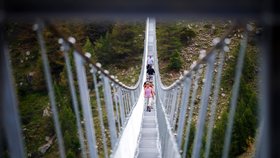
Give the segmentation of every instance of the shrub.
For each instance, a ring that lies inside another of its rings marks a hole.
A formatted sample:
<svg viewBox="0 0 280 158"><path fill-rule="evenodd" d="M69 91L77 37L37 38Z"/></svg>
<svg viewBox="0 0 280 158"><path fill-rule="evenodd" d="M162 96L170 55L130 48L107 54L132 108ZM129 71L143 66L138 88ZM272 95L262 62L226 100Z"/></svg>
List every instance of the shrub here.
<svg viewBox="0 0 280 158"><path fill-rule="evenodd" d="M169 62L168 68L171 70L180 70L182 66L183 62L182 63L182 59L178 51L177 51L173 53L170 59L170 64Z"/></svg>
<svg viewBox="0 0 280 158"><path fill-rule="evenodd" d="M181 29L180 34L180 40L183 44L184 43L188 44L191 40L192 39L196 37L196 33L192 30L186 27L185 27Z"/></svg>
<svg viewBox="0 0 280 158"><path fill-rule="evenodd" d="M67 156L65 157L70 158L76 158L75 154L74 154L71 150L67 152Z"/></svg>
<svg viewBox="0 0 280 158"><path fill-rule="evenodd" d="M87 38L86 41L85 45L83 47L83 52L88 52L93 56L90 58L95 59L96 58L94 52L93 48L93 44L91 42L89 38Z"/></svg>
<svg viewBox="0 0 280 158"><path fill-rule="evenodd" d="M180 40L180 27L174 24L170 24L162 23L164 24L159 24L159 29L157 30L158 48L159 55L162 60L168 60L173 55L173 51L174 52L181 49L183 45L182 44Z"/></svg>
<svg viewBox="0 0 280 158"><path fill-rule="evenodd" d="M224 141L224 138L226 127L228 115L228 111L224 111L220 120L216 122L216 126L213 130L212 140L210 153L210 157L214 157L212 158L218 157L222 157L222 153Z"/></svg>
<svg viewBox="0 0 280 158"><path fill-rule="evenodd" d="M143 52L143 40L144 36L142 34L144 29L142 25L138 23L134 24L124 24L116 23L113 28L111 32L107 32L107 34L96 41L94 47L94 53L96 54L97 60L106 66L106 65L111 64L125 65L127 67L129 62L141 61L142 60L138 58Z"/></svg>

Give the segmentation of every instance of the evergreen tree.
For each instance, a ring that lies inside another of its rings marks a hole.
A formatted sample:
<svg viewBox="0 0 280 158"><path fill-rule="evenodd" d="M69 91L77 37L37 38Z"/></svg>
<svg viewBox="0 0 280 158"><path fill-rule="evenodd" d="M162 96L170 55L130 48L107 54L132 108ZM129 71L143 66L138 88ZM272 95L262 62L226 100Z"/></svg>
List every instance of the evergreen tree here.
<svg viewBox="0 0 280 158"><path fill-rule="evenodd" d="M130 62L134 61L136 59L138 60L137 56L141 55L143 52L143 39L138 37L143 37L141 31L144 29L140 26L136 27L136 24L126 24L116 23L112 29L112 33L108 33L104 36L103 36L95 42L94 51L96 55L98 61L105 65L118 63L118 65L122 64L127 66L127 63Z"/></svg>
<svg viewBox="0 0 280 158"><path fill-rule="evenodd" d="M170 60L170 62L168 66L169 69L172 70L177 70L177 71L181 69L183 62L182 64L182 59L178 51L176 51L171 55Z"/></svg>
<svg viewBox="0 0 280 158"><path fill-rule="evenodd" d="M94 51L96 55L97 61L102 63L103 64L110 64L108 63L113 62L113 53L110 40L109 34L107 33L105 37L102 37L95 42L95 44Z"/></svg>
<svg viewBox="0 0 280 158"><path fill-rule="evenodd" d="M96 54L94 52L93 44L91 42L89 38L87 38L86 41L85 45L83 47L83 52L89 52L90 53L92 57L90 58L93 59L95 62L96 58Z"/></svg>
<svg viewBox="0 0 280 158"><path fill-rule="evenodd" d="M102 21L95 23L91 23L86 26L86 31L89 39L93 45L94 45L97 40L101 37L107 35L105 34L110 33L113 27L113 23L108 21Z"/></svg>

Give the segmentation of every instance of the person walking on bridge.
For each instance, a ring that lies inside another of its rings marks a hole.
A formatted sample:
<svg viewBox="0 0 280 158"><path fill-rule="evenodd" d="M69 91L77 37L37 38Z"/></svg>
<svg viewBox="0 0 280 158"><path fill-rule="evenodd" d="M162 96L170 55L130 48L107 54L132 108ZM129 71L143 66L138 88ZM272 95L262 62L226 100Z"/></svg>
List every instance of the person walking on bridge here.
<svg viewBox="0 0 280 158"><path fill-rule="evenodd" d="M150 108L153 109L153 105L155 104L155 93L154 84L151 82L149 82L149 84L152 89L152 97L149 101L150 105Z"/></svg>
<svg viewBox="0 0 280 158"><path fill-rule="evenodd" d="M151 112L150 101L150 100L153 96L153 90L149 83L150 82L145 82L144 85L144 95L145 101L146 111Z"/></svg>
<svg viewBox="0 0 280 158"><path fill-rule="evenodd" d="M147 80L149 81L153 81L153 76L155 73L154 69L150 66L148 66L147 72L148 76L147 74Z"/></svg>
<svg viewBox="0 0 280 158"><path fill-rule="evenodd" d="M152 55L149 55L149 56L147 60L147 68L149 64L151 67L152 67L154 63L154 59L153 59Z"/></svg>

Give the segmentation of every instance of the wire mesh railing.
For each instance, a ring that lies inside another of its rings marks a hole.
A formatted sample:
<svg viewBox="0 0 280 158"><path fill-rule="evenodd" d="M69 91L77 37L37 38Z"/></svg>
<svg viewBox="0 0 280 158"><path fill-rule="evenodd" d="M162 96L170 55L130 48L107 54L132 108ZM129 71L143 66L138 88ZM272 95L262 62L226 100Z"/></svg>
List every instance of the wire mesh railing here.
<svg viewBox="0 0 280 158"><path fill-rule="evenodd" d="M167 87L162 83L160 73L158 62L158 57L156 47L156 37L154 42L155 50L153 51L155 60L156 87L158 95L157 97L159 130L162 134L161 141L163 157L169 157L171 152L176 158L179 154L183 157L209 157L213 138L213 129L216 128L215 121L218 117L217 108L219 101L221 85L222 74L224 70L224 65L226 56L229 56L231 39L235 30L240 28L244 30L239 41L239 53L237 53L237 61L235 71L235 76L233 80L234 84L233 84L231 93L228 120L224 137L224 144L221 152L223 158L228 157L232 138L234 118L236 112L242 69L243 64L244 66L244 57L248 40L248 30L243 25L241 26L233 25L231 29L221 38L215 38L212 43L213 46L208 53L204 50L200 51L199 61L193 63L189 71L185 71L182 77ZM222 93L223 97L226 94Z"/></svg>
<svg viewBox="0 0 280 158"><path fill-rule="evenodd" d="M84 158L89 157L109 157L117 147L119 139L133 110L139 96L142 86L142 82L145 66L145 54L143 53L141 72L140 71L139 79L135 85L131 87L127 86L120 82L106 70L102 69L99 63L95 64L90 58L90 53L84 53L75 42L75 38L66 36L57 30L55 26L50 22L39 20L33 26L34 31L36 32L42 59L42 63L48 94L50 100L51 114L53 126L55 132L54 136L57 141L58 157L68 157L69 144L65 145L66 138L68 133L66 132L67 122L61 121L62 106L69 106L68 108L72 109L73 116L75 120L77 132L73 131L74 137L78 138L77 154ZM60 99L56 92L56 83L54 83L51 68L51 64L48 51L49 46L53 41L47 41L44 33L47 28L59 42L56 52L63 54L65 71L64 77L68 85L66 89L70 99L69 104L61 105ZM26 153L24 145L24 137L21 136L22 131L18 120L18 129L10 129L14 132L6 135L5 140L9 146L6 152L10 157L26 157ZM15 102L14 111L9 113L5 112L8 108L4 108L4 113L9 114L14 114L6 117L8 119L18 119L17 104ZM1 128L9 130L10 123L5 121ZM17 102L17 98L9 98L4 103L9 105L9 101ZM11 67L8 64L7 71L11 71ZM13 89L13 85L11 83L8 88ZM11 141L15 138L19 139L16 141ZM45 151L49 149L46 145Z"/></svg>

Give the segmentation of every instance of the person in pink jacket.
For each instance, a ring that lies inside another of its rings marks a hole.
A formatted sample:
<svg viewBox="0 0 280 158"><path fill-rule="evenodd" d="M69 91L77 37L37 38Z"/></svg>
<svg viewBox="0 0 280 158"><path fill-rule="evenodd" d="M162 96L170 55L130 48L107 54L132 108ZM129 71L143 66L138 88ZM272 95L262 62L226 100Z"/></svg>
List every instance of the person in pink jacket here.
<svg viewBox="0 0 280 158"><path fill-rule="evenodd" d="M146 82L144 84L144 94L146 109L146 111L150 112L152 107L151 106L150 101L151 103L151 98L154 98L154 93L153 86L150 84L152 83Z"/></svg>

